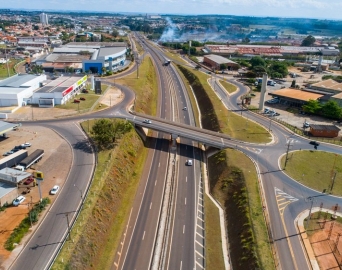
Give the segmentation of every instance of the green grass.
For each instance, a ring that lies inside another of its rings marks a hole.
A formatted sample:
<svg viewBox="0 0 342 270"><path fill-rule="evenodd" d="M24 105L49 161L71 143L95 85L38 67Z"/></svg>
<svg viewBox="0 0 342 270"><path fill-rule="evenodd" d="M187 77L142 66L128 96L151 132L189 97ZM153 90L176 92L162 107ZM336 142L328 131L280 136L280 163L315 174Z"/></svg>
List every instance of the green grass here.
<svg viewBox="0 0 342 270"><path fill-rule="evenodd" d="M77 269L92 266L96 269L109 269L113 262L108 258L113 258L113 255L118 247L121 236L124 230L135 195L148 151L148 148L144 148L138 135L132 130L122 138L116 148L109 150L99 152L98 157L98 165L95 172L94 178L83 208L77 221L71 232L72 241L67 241L55 262L52 269ZM91 129L94 120L90 120L82 123L84 130ZM125 171L119 170L124 167ZM130 172L129 176L126 172ZM101 256L97 256L100 252Z"/></svg>
<svg viewBox="0 0 342 270"><path fill-rule="evenodd" d="M234 113L231 111L227 111L227 110L217 96L208 83L207 80L210 76L199 71L192 69L187 68L200 79L200 81L208 95L215 109L219 122L220 127L223 132L236 139L248 142L259 143L266 143L271 141L271 137L269 132L265 128L258 124L247 119L248 118L241 117L241 113Z"/></svg>
<svg viewBox="0 0 342 270"><path fill-rule="evenodd" d="M221 155L210 157L212 158L216 158L217 169L215 171L211 170L210 172L211 184L214 197L219 201L222 206L224 206L227 199L227 193L223 187L225 178L228 182L228 189L230 186L229 181L231 181L231 176L227 176L227 169L224 169L221 173L219 169L226 165L226 168L239 168L243 175L247 192L248 204L247 212L249 215L249 220L251 223L255 245L256 253L262 269L274 269L274 262L270 247L266 224L265 223L259 190L259 187L257 175L254 165L248 157L239 151L228 149L224 151L226 156L225 160L226 164L219 165L219 163L224 161ZM215 186L212 185L216 182ZM229 216L228 218L228 224L229 222Z"/></svg>
<svg viewBox="0 0 342 270"><path fill-rule="evenodd" d="M230 83L223 80L219 80L220 84L225 88L227 92L231 94L232 93L233 93L238 90L236 86Z"/></svg>
<svg viewBox="0 0 342 270"><path fill-rule="evenodd" d="M331 222L332 221L334 220L338 223L342 224L342 217L339 216L335 219L332 218L332 214L322 211L323 212L318 212L312 213L309 222L307 222L307 217L304 221L304 226L309 237L310 237L314 234L319 230L322 230L324 225L324 220L326 220L325 228L330 228Z"/></svg>
<svg viewBox="0 0 342 270"><path fill-rule="evenodd" d="M294 179L302 184L323 193L325 188L326 192L330 192L333 177L336 171L335 182L331 193L335 195L342 196L342 156L320 151L302 151L289 152L288 161L284 172ZM281 161L282 168L284 168L285 160L285 155Z"/></svg>
<svg viewBox="0 0 342 270"><path fill-rule="evenodd" d="M122 79L116 79L116 83L125 85L133 89L136 95L136 99L134 108L136 112L144 113L151 115L156 115L157 109L158 87L158 83L156 73L152 62L149 56L145 56L144 59L139 67L139 79L136 73L131 74Z"/></svg>
<svg viewBox="0 0 342 270"><path fill-rule="evenodd" d="M9 59L10 61L8 63L8 67L10 75L11 76L15 75L16 73L14 69L15 65L23 60L18 59L18 60L13 59ZM4 64L0 64L0 78L7 78L8 76L7 65L5 62Z"/></svg>
<svg viewBox="0 0 342 270"><path fill-rule="evenodd" d="M56 108L79 111L89 110L94 104L101 96L102 95L97 95L90 92L91 93L82 93L76 96L75 99L79 99L82 97L83 97L87 100L83 101L81 99L80 103L73 103L74 99L71 99L66 103L62 105L57 105L55 106Z"/></svg>
<svg viewBox="0 0 342 270"><path fill-rule="evenodd" d="M221 232L222 231L218 229L220 224L219 211L215 205L207 195L204 196L205 223L206 245L205 244L206 264L206 269L211 270L224 269L224 264L222 248Z"/></svg>

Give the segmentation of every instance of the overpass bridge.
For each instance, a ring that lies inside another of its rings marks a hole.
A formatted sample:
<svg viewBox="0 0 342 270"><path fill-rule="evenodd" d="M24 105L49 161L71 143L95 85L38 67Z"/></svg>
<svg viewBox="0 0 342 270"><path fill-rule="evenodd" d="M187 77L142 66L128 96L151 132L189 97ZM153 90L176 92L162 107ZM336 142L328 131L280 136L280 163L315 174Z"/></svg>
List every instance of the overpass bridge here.
<svg viewBox="0 0 342 270"><path fill-rule="evenodd" d="M160 118L150 116L138 113L133 113L133 119L126 119L133 123L136 129L140 132L143 130L140 128L146 128L154 130L159 132L163 132L171 135L172 140L176 140L178 138L186 138L203 144L207 150L211 147L212 148L222 149L231 148L235 148L237 144L243 143L240 141L231 139L228 135L221 133L208 130L184 124L178 123ZM151 120L151 123L144 122L145 119Z"/></svg>

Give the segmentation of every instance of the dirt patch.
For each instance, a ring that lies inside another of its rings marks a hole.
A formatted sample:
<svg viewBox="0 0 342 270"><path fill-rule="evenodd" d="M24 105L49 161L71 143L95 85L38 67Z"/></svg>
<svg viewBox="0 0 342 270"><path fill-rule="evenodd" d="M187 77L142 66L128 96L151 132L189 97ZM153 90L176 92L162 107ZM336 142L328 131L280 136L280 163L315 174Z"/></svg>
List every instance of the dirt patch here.
<svg viewBox="0 0 342 270"><path fill-rule="evenodd" d="M314 253L319 265L321 270L325 270L340 269L339 262L341 263L342 257L342 238L338 239L338 235L342 233L342 225L338 223L334 222L331 233L330 237L329 239L329 234L331 226L333 221L327 221L324 227L323 219L317 224L321 225L316 227L319 228L309 237ZM335 246L337 242L337 247Z"/></svg>
<svg viewBox="0 0 342 270"><path fill-rule="evenodd" d="M0 154L8 151L16 145L18 145L28 141L33 145L28 149L28 155L37 149L43 149L45 152L41 161L35 165L35 167L28 171L32 172L34 168L41 171L44 173L44 181L41 182L42 197L49 197L52 201L56 198L48 193L54 184L62 186L69 172L72 159L72 154L70 146L57 134L52 130L42 127L28 127L24 126L15 131L8 133L9 138L0 140ZM39 200L39 192L37 187L33 187L30 183L31 192L25 196L26 198L24 204L17 207L8 207L5 211L0 213L0 266L6 260L11 253L4 249L4 244L12 231L26 216L28 212L28 202L31 202L31 197L33 203L37 203ZM18 189L18 194L22 194L20 193L29 186L24 185L20 185Z"/></svg>

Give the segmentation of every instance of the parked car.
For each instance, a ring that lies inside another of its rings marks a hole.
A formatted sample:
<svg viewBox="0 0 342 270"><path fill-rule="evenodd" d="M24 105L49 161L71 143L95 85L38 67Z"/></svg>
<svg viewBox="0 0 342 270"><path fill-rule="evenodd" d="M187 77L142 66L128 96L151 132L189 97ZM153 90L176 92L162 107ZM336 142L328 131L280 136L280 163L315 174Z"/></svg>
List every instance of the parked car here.
<svg viewBox="0 0 342 270"><path fill-rule="evenodd" d="M75 98L73 102L76 103L80 103L80 100L76 99Z"/></svg>
<svg viewBox="0 0 342 270"><path fill-rule="evenodd" d="M187 107L184 107L183 110L186 111L187 111Z"/></svg>
<svg viewBox="0 0 342 270"><path fill-rule="evenodd" d="M280 101L277 99L270 99L272 100L267 100L266 103L273 104L277 103Z"/></svg>
<svg viewBox="0 0 342 270"><path fill-rule="evenodd" d="M23 202L26 198L24 196L20 196L18 197L13 201L13 205L16 206L17 206Z"/></svg>
<svg viewBox="0 0 342 270"><path fill-rule="evenodd" d="M58 192L60 187L57 185L53 186L54 187L50 190L50 194L53 195L57 194L57 192Z"/></svg>
<svg viewBox="0 0 342 270"><path fill-rule="evenodd" d="M81 97L80 100L84 101L87 100L83 97Z"/></svg>
<svg viewBox="0 0 342 270"><path fill-rule="evenodd" d="M192 166L193 165L193 161L191 160L186 160L186 165L188 166Z"/></svg>
<svg viewBox="0 0 342 270"><path fill-rule="evenodd" d="M21 146L30 147L31 147L31 144L27 142L23 143L25 144L21 144Z"/></svg>
<svg viewBox="0 0 342 270"><path fill-rule="evenodd" d="M35 180L31 177L27 179L26 179L23 184L26 185L28 185L34 181Z"/></svg>
<svg viewBox="0 0 342 270"><path fill-rule="evenodd" d="M149 124L153 123L152 122L151 120L147 119L146 119L142 122Z"/></svg>
<svg viewBox="0 0 342 270"><path fill-rule="evenodd" d="M311 125L307 122L304 122L303 125L304 128L309 128L310 126Z"/></svg>

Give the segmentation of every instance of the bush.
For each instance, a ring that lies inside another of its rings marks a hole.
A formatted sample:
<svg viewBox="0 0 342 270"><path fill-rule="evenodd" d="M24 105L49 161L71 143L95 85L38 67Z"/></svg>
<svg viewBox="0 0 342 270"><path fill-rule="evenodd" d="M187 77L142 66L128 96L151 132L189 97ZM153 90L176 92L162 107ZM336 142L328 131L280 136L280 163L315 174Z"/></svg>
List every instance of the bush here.
<svg viewBox="0 0 342 270"><path fill-rule="evenodd" d="M16 243L20 243L21 240L25 235L28 231L32 222L33 224L37 222L39 214L41 213L50 202L50 198L43 198L41 202L34 205L33 209L29 212L28 217L24 218L20 224L15 228L10 236L5 243L4 246L6 250L11 251L15 248L14 244Z"/></svg>

